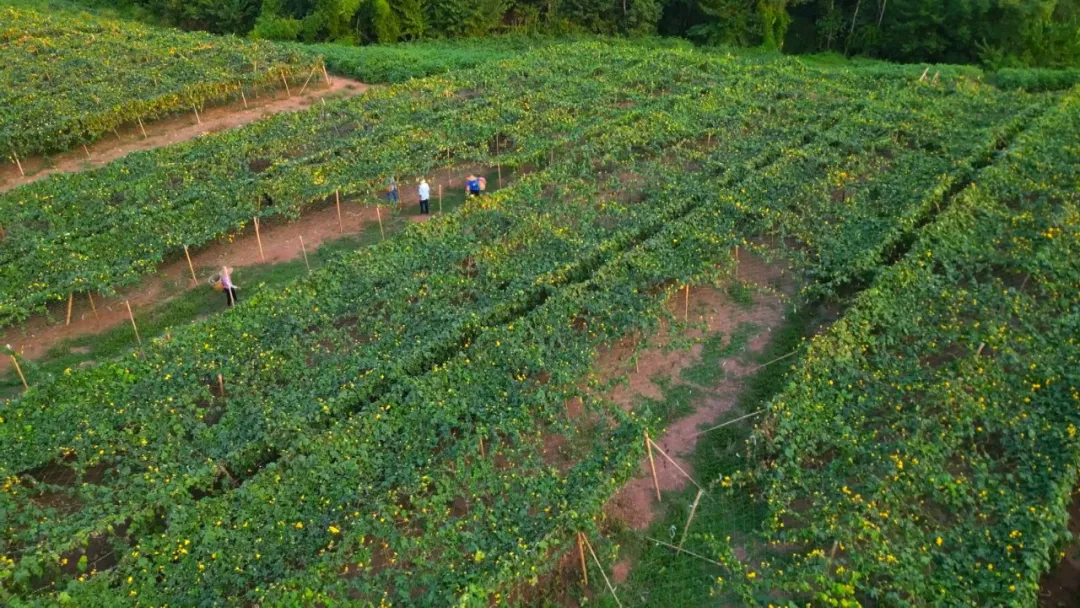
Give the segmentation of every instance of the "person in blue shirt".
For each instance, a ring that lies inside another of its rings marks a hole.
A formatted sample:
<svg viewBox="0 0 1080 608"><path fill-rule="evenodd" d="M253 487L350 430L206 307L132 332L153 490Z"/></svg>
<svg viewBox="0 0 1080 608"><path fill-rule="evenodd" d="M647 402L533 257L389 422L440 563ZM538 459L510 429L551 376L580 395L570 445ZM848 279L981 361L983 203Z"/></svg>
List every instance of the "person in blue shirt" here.
<svg viewBox="0 0 1080 608"><path fill-rule="evenodd" d="M397 183L395 177L391 176L389 179L387 191L387 201L397 204L399 201L399 196L398 192Z"/></svg>
<svg viewBox="0 0 1080 608"><path fill-rule="evenodd" d="M466 182L466 186L467 194L473 196L479 196L481 192L480 180L474 174L470 174Z"/></svg>

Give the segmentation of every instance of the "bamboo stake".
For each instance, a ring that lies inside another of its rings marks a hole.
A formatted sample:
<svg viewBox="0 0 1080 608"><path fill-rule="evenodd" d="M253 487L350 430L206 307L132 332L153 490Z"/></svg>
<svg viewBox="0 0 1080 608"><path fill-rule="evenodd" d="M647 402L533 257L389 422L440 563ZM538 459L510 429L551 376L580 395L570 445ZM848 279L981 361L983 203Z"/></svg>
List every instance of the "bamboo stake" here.
<svg viewBox="0 0 1080 608"><path fill-rule="evenodd" d="M291 97L291 93L289 89L285 73L283 69L281 69L280 72L285 88L287 93L287 97Z"/></svg>
<svg viewBox="0 0 1080 608"><path fill-rule="evenodd" d="M448 164L447 171L447 175L448 185L451 186L453 185L453 182L451 170L451 152L448 147L447 154L447 160Z"/></svg>
<svg viewBox="0 0 1080 608"><path fill-rule="evenodd" d="M384 241L385 238L385 234L381 217L380 207L377 203L376 207L381 236Z"/></svg>
<svg viewBox="0 0 1080 608"><path fill-rule="evenodd" d="M141 339L138 332L137 327L129 301L125 299L125 304L129 313L129 317L138 343L141 347Z"/></svg>
<svg viewBox="0 0 1080 608"><path fill-rule="evenodd" d="M24 391L29 389L28 384L24 376L20 366L16 357L14 354L10 355L16 371L24 387Z"/></svg>
<svg viewBox="0 0 1080 608"><path fill-rule="evenodd" d="M652 451L652 443L646 430L644 436L651 472L658 502L662 502L661 494Z"/></svg>
<svg viewBox="0 0 1080 608"><path fill-rule="evenodd" d="M652 446L674 466L681 473L700 490L704 491L702 487L669 456L654 442L651 442Z"/></svg>
<svg viewBox="0 0 1080 608"><path fill-rule="evenodd" d="M439 214L442 215L443 213L443 206L442 202L443 198L443 191L441 183L438 187L439 205Z"/></svg>
<svg viewBox="0 0 1080 608"><path fill-rule="evenodd" d="M678 548L681 550L687 536L689 528L694 517L701 497L704 491L699 490L693 503L690 514L684 528Z"/></svg>
<svg viewBox="0 0 1080 608"><path fill-rule="evenodd" d="M306 248L301 234L299 237L301 246L302 248L303 256L307 270L310 274L311 270L308 260L308 257L306 252Z"/></svg>
<svg viewBox="0 0 1080 608"><path fill-rule="evenodd" d="M97 312L95 304L93 300L92 293L88 291L88 297L91 308L96 320L101 320Z"/></svg>
<svg viewBox="0 0 1080 608"><path fill-rule="evenodd" d="M112 130L116 136L117 136L118 140L122 141L122 137L119 134L115 128L112 129Z"/></svg>
<svg viewBox="0 0 1080 608"><path fill-rule="evenodd" d="M482 436L480 436L479 439L479 445L482 458L486 458L486 453Z"/></svg>
<svg viewBox="0 0 1080 608"><path fill-rule="evenodd" d="M67 307L66 321L65 326L69 326L70 324L72 311L73 299L73 292L70 292Z"/></svg>
<svg viewBox="0 0 1080 608"><path fill-rule="evenodd" d="M198 281L193 266L188 247L186 244L184 248L185 255L191 276L192 277L193 285L197 285Z"/></svg>
<svg viewBox="0 0 1080 608"><path fill-rule="evenodd" d="M977 357L981 356L981 352L982 352L985 346L985 342L980 342L980 344L978 348L976 353L976 357Z"/></svg>
<svg viewBox="0 0 1080 608"><path fill-rule="evenodd" d="M502 188L503 182L502 183L501 163L497 164L498 176L498 182L499 188Z"/></svg>
<svg viewBox="0 0 1080 608"><path fill-rule="evenodd" d="M140 129L144 138L147 138L148 136L146 132L143 124L141 120L141 117L137 117L137 120L140 127Z"/></svg>
<svg viewBox="0 0 1080 608"><path fill-rule="evenodd" d="M688 321L689 290L690 291L689 284L686 284L684 292L685 293L684 300L684 320Z"/></svg>
<svg viewBox="0 0 1080 608"><path fill-rule="evenodd" d="M302 96L305 90L311 79L314 75L317 69L315 66L309 74L298 96Z"/></svg>
<svg viewBox="0 0 1080 608"><path fill-rule="evenodd" d="M193 109L197 119L197 124L202 124L201 118L198 112L196 104L193 104Z"/></svg>
<svg viewBox="0 0 1080 608"><path fill-rule="evenodd" d="M579 556L583 578L583 585L588 587L588 580L587 567L584 550L584 545L582 540L583 534L582 532L577 532L577 544L579 552Z"/></svg>
<svg viewBox="0 0 1080 608"><path fill-rule="evenodd" d="M324 61L321 65L323 74L328 87L332 87L332 82L328 75Z"/></svg>
<svg viewBox="0 0 1080 608"><path fill-rule="evenodd" d="M736 244L735 251L735 263L734 276L736 280L738 280L739 260L739 248Z"/></svg>
<svg viewBox="0 0 1080 608"><path fill-rule="evenodd" d="M17 155L13 149L12 154L18 169L21 176L25 177L24 171L20 161Z"/></svg>
<svg viewBox="0 0 1080 608"><path fill-rule="evenodd" d="M245 93L244 92L242 83L238 83L238 86L241 94L245 109L249 108Z"/></svg>
<svg viewBox="0 0 1080 608"><path fill-rule="evenodd" d="M693 436L699 436L704 434L743 420L763 413L766 410L759 410L754 412L753 412L725 422L710 428L697 433Z"/></svg>
<svg viewBox="0 0 1080 608"><path fill-rule="evenodd" d="M343 234L343 226L341 210L339 190L335 190L335 198L337 214L338 224L339 222L339 234Z"/></svg>
<svg viewBox="0 0 1080 608"><path fill-rule="evenodd" d="M225 392L223 381L223 377L221 373L217 374L217 378L219 386L219 390L220 396L224 398Z"/></svg>
<svg viewBox="0 0 1080 608"><path fill-rule="evenodd" d="M605 581L607 587L615 600L618 607L622 608L621 602L618 598L606 574L606 573L590 543L584 535L582 537L586 546L591 554Z"/></svg>
<svg viewBox="0 0 1080 608"><path fill-rule="evenodd" d="M84 143L82 146L86 155L88 160L91 159L91 156L86 145Z"/></svg>
<svg viewBox="0 0 1080 608"><path fill-rule="evenodd" d="M264 264L266 260L264 255L260 232L258 217L257 216L253 218L256 235L261 259Z"/></svg>

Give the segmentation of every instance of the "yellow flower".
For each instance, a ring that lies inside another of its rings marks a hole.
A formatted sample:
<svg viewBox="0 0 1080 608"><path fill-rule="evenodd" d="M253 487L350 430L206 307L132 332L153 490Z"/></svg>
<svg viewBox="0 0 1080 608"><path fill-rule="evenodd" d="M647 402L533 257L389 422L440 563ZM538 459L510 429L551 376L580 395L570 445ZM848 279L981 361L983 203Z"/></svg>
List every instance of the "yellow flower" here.
<svg viewBox="0 0 1080 608"><path fill-rule="evenodd" d="M939 546L941 546L943 542L942 536L941 538L940 536L936 538L936 544Z"/></svg>

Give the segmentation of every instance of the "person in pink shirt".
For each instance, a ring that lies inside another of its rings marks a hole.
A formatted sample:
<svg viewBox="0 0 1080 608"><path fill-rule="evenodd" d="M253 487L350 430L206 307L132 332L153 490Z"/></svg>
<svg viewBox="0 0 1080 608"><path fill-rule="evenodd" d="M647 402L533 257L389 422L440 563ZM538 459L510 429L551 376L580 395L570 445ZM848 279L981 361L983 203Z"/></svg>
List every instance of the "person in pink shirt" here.
<svg viewBox="0 0 1080 608"><path fill-rule="evenodd" d="M235 305L237 297L237 289L231 279L232 268L224 265L221 269L220 276L222 287L227 299L227 306L231 307Z"/></svg>

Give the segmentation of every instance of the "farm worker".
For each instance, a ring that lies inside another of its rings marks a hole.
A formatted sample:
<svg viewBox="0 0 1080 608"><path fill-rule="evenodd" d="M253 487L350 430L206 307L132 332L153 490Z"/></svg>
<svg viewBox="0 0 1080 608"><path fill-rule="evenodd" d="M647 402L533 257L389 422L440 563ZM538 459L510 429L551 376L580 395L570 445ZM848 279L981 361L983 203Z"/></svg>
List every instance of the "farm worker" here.
<svg viewBox="0 0 1080 608"><path fill-rule="evenodd" d="M481 192L481 187L479 178L472 174L470 174L466 182L466 189L468 194L472 196L479 196Z"/></svg>
<svg viewBox="0 0 1080 608"><path fill-rule="evenodd" d="M430 214L429 207L430 187L426 179L421 178L418 191L420 210L420 214Z"/></svg>
<svg viewBox="0 0 1080 608"><path fill-rule="evenodd" d="M222 266L220 273L220 278L227 300L227 306L231 307L235 305L237 296L237 287L232 283L231 276L232 268L227 266Z"/></svg>
<svg viewBox="0 0 1080 608"><path fill-rule="evenodd" d="M399 203L399 198L397 185L395 177L391 176L389 179L387 191L387 197L388 201L395 203Z"/></svg>

